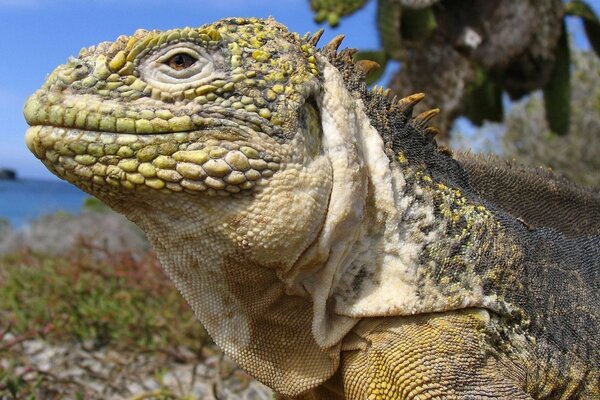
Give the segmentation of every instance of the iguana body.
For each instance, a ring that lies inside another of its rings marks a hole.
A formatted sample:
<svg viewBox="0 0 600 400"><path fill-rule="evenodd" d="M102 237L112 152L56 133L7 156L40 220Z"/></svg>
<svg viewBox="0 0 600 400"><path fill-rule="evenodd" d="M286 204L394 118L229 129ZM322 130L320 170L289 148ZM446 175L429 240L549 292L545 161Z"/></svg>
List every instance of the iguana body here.
<svg viewBox="0 0 600 400"><path fill-rule="evenodd" d="M87 49L51 74L46 83L26 104L27 144L52 172L95 195L139 225L147 233L169 275L217 343L246 370L284 396L301 398L396 399L455 398L537 399L554 398L598 398L600 394L599 310L600 240L593 229L563 235L554 225L533 227L494 204L493 198L480 196L469 182L469 172L446 153L437 150L425 125L434 112L411 117L412 106L423 96L417 95L396 101L379 90L369 91L362 80L371 63L353 64L350 49L338 53L339 37L319 51L314 47L319 37L300 37L272 20L228 19L196 29L186 28L166 32L144 31ZM592 209L598 210L597 198L589 194Z"/></svg>

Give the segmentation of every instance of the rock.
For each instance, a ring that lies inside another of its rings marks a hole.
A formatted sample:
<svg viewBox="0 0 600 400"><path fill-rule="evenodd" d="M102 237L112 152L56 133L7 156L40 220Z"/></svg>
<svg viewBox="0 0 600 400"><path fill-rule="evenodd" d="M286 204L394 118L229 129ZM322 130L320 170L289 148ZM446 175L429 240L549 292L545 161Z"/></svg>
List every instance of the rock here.
<svg viewBox="0 0 600 400"><path fill-rule="evenodd" d="M16 180L17 177L16 172L16 171L9 169L0 169L0 180Z"/></svg>
<svg viewBox="0 0 600 400"><path fill-rule="evenodd" d="M151 398L178 398L210 400L224 399L239 400L265 400L274 398L271 391L260 383L254 380L241 370L228 357L222 357L218 349L213 348L214 357L220 360L209 368L201 355L182 363L174 360L159 351L150 351L138 352L108 347L92 351L84 348L80 342L53 343L39 338L33 338L8 349L0 360L0 367L6 370L10 376L23 371L29 366L35 367L27 376L31 382L39 381L35 384L38 390L46 395L37 398L51 399L74 398L83 397L90 400L115 400ZM0 346L15 338L10 332L0 339ZM233 372L227 379L222 379L221 367Z"/></svg>
<svg viewBox="0 0 600 400"><path fill-rule="evenodd" d="M43 216L18 229L11 229L9 224L0 222L0 255L19 251L25 248L31 249L32 251L52 255L64 254L71 250L76 249L83 243L106 250L102 252L97 252L98 256L109 255L126 251L136 252L149 250L150 246L147 240L141 231L124 217L113 212L84 212L78 215L72 215L61 213Z"/></svg>

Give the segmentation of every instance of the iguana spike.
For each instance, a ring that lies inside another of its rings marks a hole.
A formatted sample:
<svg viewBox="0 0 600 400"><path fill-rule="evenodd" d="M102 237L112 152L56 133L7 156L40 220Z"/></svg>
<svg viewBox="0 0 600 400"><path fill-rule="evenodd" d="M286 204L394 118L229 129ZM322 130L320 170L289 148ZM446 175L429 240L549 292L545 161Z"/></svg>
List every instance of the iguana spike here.
<svg viewBox="0 0 600 400"><path fill-rule="evenodd" d="M358 54L358 50L354 48L344 48L339 54L340 58L346 62L350 63L354 63L353 57L357 52Z"/></svg>
<svg viewBox="0 0 600 400"><path fill-rule="evenodd" d="M384 94L385 97L389 99L392 93L392 91L389 87L388 89L385 89L383 94Z"/></svg>
<svg viewBox="0 0 600 400"><path fill-rule="evenodd" d="M374 61L365 59L366 60L360 60L355 63L356 66L366 75L381 68L380 64Z"/></svg>
<svg viewBox="0 0 600 400"><path fill-rule="evenodd" d="M435 127L427 127L424 132L425 135L429 142L434 143L435 143L435 137L441 133L439 129Z"/></svg>
<svg viewBox="0 0 600 400"><path fill-rule="evenodd" d="M432 126L425 128L425 134L434 137L442 133L441 132L438 128Z"/></svg>
<svg viewBox="0 0 600 400"><path fill-rule="evenodd" d="M430 120L441 112L439 108L435 108L424 112L419 114L413 118L413 124L421 127L425 126L428 122Z"/></svg>
<svg viewBox="0 0 600 400"><path fill-rule="evenodd" d="M308 39L308 43L316 47L316 46L318 43L324 32L324 28L323 30L322 28L317 31Z"/></svg>
<svg viewBox="0 0 600 400"><path fill-rule="evenodd" d="M441 145L438 147L438 151L441 153L451 157L453 156L453 153L451 149L445 145Z"/></svg>
<svg viewBox="0 0 600 400"><path fill-rule="evenodd" d="M336 53L340 45L346 36L342 35L337 35L328 43L323 47L324 52L329 53Z"/></svg>
<svg viewBox="0 0 600 400"><path fill-rule="evenodd" d="M425 97L425 93L417 93L401 98L397 103L398 109L399 107L400 112L408 115L412 115L412 111L415 105L419 103Z"/></svg>

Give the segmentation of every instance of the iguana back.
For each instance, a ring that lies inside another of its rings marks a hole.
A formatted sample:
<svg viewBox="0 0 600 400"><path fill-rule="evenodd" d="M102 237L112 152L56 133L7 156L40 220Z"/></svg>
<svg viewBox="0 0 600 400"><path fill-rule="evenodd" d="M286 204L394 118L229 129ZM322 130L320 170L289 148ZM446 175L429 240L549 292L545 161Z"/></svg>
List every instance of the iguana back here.
<svg viewBox="0 0 600 400"><path fill-rule="evenodd" d="M587 235L600 235L600 193L592 189L579 186L543 168L529 168L512 161L503 160L493 156L484 156L467 153L457 153L456 158L466 171L469 177L469 181L479 195L516 217L521 219L531 227L551 227L568 236Z"/></svg>

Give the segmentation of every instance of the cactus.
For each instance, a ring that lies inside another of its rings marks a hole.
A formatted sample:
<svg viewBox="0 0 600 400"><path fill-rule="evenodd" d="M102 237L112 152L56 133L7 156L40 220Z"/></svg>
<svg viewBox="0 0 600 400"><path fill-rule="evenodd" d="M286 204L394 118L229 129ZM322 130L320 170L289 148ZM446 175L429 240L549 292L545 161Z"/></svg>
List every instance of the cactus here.
<svg viewBox="0 0 600 400"><path fill-rule="evenodd" d="M600 21L588 4L581 0L571 0L565 4L560 0L528 0L517 2L510 0L472 0L468 2L452 0L378 0L377 22L381 48L359 53L357 57L362 59L371 55L383 68L369 75L370 82L382 76L388 60L399 60L403 66L392 79L391 88L398 96L405 96L416 90L429 94L422 107L438 106L443 110L437 122L441 130L446 131L457 116L464 115L477 125L487 120L496 121L503 119L502 93L508 93L514 100L539 89L543 89L549 126L556 134L566 134L569 123L570 83L568 37L563 28L566 16L581 18L587 36L595 52L600 56ZM342 17L350 14L363 7L369 0L310 0L318 22L326 20L332 25L337 25ZM419 79L418 74L427 75L429 79ZM440 61L445 70L440 72Z"/></svg>

